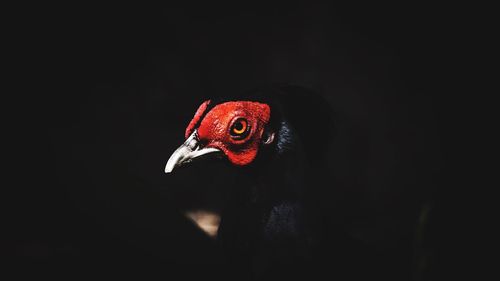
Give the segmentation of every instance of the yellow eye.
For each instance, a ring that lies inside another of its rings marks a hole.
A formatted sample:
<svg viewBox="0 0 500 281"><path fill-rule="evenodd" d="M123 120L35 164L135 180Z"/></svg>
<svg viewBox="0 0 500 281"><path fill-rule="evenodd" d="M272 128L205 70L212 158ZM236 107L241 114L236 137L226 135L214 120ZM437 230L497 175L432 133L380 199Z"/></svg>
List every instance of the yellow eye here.
<svg viewBox="0 0 500 281"><path fill-rule="evenodd" d="M249 128L248 123L246 119L240 118L235 121L231 127L230 132L231 136L241 139L245 137L246 137Z"/></svg>

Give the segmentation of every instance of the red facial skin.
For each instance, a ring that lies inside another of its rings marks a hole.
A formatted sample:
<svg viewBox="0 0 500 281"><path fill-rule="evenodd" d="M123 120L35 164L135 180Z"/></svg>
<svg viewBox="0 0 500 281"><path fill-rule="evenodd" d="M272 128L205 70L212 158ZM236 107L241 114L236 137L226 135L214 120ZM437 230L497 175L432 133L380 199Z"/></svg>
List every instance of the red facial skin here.
<svg viewBox="0 0 500 281"><path fill-rule="evenodd" d="M210 147L219 149L227 156L231 163L240 166L246 165L252 162L256 157L261 141L265 126L269 121L271 111L269 105L256 102L246 101L235 101L220 104L211 109L205 116L198 127L198 135L201 143L206 147ZM249 128L248 135L241 139L237 139L230 134L231 127L238 118L243 118L247 120ZM186 138L188 138L201 117L207 108L210 101L205 101L199 108L186 130Z"/></svg>

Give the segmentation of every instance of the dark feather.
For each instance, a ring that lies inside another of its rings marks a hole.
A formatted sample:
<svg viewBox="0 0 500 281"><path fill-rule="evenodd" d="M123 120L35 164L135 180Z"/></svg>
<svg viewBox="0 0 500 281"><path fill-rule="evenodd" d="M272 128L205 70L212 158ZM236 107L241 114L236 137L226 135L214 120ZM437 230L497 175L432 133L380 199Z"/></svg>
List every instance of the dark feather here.
<svg viewBox="0 0 500 281"><path fill-rule="evenodd" d="M309 200L308 189L323 183L327 166L327 150L333 134L333 119L328 104L317 94L300 87L285 86L254 91L235 97L214 99L214 104L232 100L248 100L266 103L271 106L271 120L267 129L276 133L276 138L272 146L262 146L254 163L241 169L246 187L239 186L237 190L229 191L230 202L224 208L218 236L218 241L228 254L229 260L235 267L248 272L259 278L275 276L283 277L285 273L297 277L311 264L315 245L319 245L320 222L323 220L318 216L321 212L313 201Z"/></svg>

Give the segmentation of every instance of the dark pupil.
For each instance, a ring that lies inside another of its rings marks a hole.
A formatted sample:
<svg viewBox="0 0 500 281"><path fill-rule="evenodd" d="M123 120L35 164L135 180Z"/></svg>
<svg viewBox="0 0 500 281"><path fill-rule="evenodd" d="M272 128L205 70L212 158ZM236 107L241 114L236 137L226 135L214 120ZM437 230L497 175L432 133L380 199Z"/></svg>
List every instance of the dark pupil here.
<svg viewBox="0 0 500 281"><path fill-rule="evenodd" d="M237 131L241 131L243 128L243 124L241 120L240 122L236 123L235 126L235 130Z"/></svg>

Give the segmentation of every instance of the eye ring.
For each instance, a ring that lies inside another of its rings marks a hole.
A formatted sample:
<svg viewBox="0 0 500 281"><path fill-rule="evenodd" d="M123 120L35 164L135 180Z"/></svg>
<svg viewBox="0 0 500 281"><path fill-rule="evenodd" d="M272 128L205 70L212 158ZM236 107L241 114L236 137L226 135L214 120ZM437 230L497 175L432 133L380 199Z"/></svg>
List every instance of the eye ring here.
<svg viewBox="0 0 500 281"><path fill-rule="evenodd" d="M239 140L243 139L247 137L250 130L250 126L248 122L245 118L237 118L233 123L230 128L230 133L231 137L232 137Z"/></svg>

